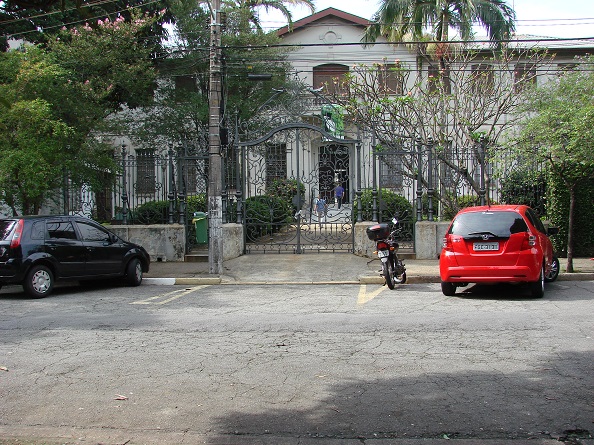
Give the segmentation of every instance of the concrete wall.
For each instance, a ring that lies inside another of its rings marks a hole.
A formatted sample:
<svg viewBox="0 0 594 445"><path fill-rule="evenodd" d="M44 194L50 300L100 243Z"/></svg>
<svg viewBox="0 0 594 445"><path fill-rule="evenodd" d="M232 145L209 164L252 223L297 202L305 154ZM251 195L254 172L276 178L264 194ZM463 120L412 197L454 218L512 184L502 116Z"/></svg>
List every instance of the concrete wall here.
<svg viewBox="0 0 594 445"><path fill-rule="evenodd" d="M151 257L151 261L183 261L185 252L185 227L178 224L166 225L149 225L145 226L131 225L120 225L108 226L111 230L123 239L142 245L147 251ZM422 221L416 223L415 232L415 250L417 259L437 259L441 249L441 243L450 222L436 222ZM241 256L244 250L243 224L223 224L223 231L224 240L223 247L223 261L229 260ZM361 222L354 225L354 242L353 251L355 255L372 258L375 247L375 243L367 238L366 229L376 222Z"/></svg>
<svg viewBox="0 0 594 445"><path fill-rule="evenodd" d="M153 225L116 225L108 226L108 228L120 237L125 240L136 243L144 247L151 257L151 262L162 261L183 261L185 253L185 246L186 242L185 229L184 225L174 224L157 224Z"/></svg>
<svg viewBox="0 0 594 445"><path fill-rule="evenodd" d="M185 226L177 224L165 224L161 225L112 225L107 227L120 237L125 240L136 243L144 247L150 255L152 262L161 261L184 261L186 240ZM235 258L243 254L244 246L243 226L239 224L223 224L222 228L224 237L223 250L223 260L227 260Z"/></svg>
<svg viewBox="0 0 594 445"><path fill-rule="evenodd" d="M366 233L366 229L371 226L377 224L376 222L368 222L364 222L356 223L354 227L354 240L353 253L356 255L371 258L373 257L373 252L375 249L375 242L369 239Z"/></svg>
<svg viewBox="0 0 594 445"><path fill-rule="evenodd" d="M417 259L437 259L441 251L442 240L444 237L450 222L439 222L421 221L416 223L415 228L415 251Z"/></svg>
<svg viewBox="0 0 594 445"><path fill-rule="evenodd" d="M437 259L441 251L442 240L449 226L450 222L436 222L422 221L415 224L415 247L416 259ZM360 256L372 258L375 247L375 243L367 238L366 229L370 226L377 223L371 222L356 223L354 230L354 254Z"/></svg>
<svg viewBox="0 0 594 445"><path fill-rule="evenodd" d="M239 224L223 224L223 234L224 238L223 245L223 261L229 260L243 255L245 242L244 243L243 225Z"/></svg>

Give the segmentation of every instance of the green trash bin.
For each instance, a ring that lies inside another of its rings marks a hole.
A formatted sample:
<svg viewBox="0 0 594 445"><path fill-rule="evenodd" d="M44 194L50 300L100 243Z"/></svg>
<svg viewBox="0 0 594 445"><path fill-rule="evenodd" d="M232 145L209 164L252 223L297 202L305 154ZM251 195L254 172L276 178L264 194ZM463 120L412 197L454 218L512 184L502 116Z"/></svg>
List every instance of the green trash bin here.
<svg viewBox="0 0 594 445"><path fill-rule="evenodd" d="M195 226L196 243L200 244L204 244L208 243L208 228L207 213L201 212L194 212L194 217L192 221Z"/></svg>

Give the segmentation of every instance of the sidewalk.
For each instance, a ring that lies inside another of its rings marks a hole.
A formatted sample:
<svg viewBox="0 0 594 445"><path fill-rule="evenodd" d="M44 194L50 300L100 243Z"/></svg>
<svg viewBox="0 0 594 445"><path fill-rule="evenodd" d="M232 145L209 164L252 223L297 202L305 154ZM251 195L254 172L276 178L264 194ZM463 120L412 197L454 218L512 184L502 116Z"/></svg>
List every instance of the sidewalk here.
<svg viewBox="0 0 594 445"><path fill-rule="evenodd" d="M307 284L383 284L384 280L380 275L380 262L378 258L371 259L347 253L329 253L279 254L270 253L245 255L223 262L223 271L221 275L209 274L209 262L152 262L150 268L150 272L145 274L144 281L148 284L171 284L188 285L211 284L286 284L290 283ZM404 260L407 270L407 283L439 283L439 260ZM594 261L589 258L578 258L574 260L574 274L566 274L566 259L560 259L561 271L558 280L594 280Z"/></svg>

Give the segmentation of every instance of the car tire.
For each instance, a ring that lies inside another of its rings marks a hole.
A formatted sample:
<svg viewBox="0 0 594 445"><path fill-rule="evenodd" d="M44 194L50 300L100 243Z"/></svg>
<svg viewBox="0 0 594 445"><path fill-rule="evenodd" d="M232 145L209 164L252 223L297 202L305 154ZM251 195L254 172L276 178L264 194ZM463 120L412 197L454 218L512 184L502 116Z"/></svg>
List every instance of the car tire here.
<svg viewBox="0 0 594 445"><path fill-rule="evenodd" d="M441 281L441 285L442 293L446 296L454 296L456 292L456 287L454 283L447 282L443 281Z"/></svg>
<svg viewBox="0 0 594 445"><path fill-rule="evenodd" d="M558 258L557 257L553 257L551 268L549 272L545 277L545 282L554 282L558 277L560 270L560 263Z"/></svg>
<svg viewBox="0 0 594 445"><path fill-rule="evenodd" d="M34 265L28 272L23 283L23 288L27 294L34 298L44 298L52 292L54 284L54 276L51 270L47 267L43 265Z"/></svg>
<svg viewBox="0 0 594 445"><path fill-rule="evenodd" d="M135 258L128 263L126 271L126 280L129 286L138 286L142 283L143 275L142 267L140 261Z"/></svg>
<svg viewBox="0 0 594 445"><path fill-rule="evenodd" d="M541 271L539 279L535 282L530 283L530 292L532 297L535 298L542 298L544 295L544 285L545 281L544 266L541 266Z"/></svg>

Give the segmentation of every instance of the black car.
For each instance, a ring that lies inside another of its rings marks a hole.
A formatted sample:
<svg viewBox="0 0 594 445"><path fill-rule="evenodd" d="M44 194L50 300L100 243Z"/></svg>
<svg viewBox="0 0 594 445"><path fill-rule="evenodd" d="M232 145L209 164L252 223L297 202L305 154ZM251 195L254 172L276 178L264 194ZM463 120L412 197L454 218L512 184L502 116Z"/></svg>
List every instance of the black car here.
<svg viewBox="0 0 594 445"><path fill-rule="evenodd" d="M0 288L6 284L21 284L27 293L38 299L51 293L55 281L78 281L122 277L131 286L141 285L143 274L149 271L150 257L143 247L123 240L99 224L87 218L74 216L25 216L0 219Z"/></svg>

